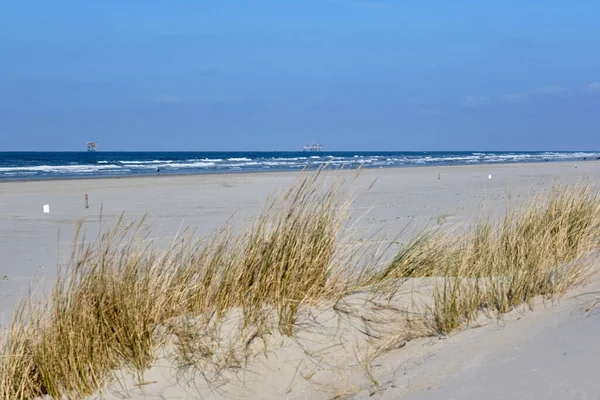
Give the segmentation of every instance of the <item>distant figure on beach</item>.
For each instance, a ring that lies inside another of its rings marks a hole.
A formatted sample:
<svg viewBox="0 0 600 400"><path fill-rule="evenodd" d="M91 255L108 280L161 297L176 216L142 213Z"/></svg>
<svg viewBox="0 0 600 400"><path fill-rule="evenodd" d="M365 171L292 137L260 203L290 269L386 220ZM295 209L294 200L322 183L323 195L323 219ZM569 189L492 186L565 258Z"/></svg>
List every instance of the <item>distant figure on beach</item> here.
<svg viewBox="0 0 600 400"><path fill-rule="evenodd" d="M160 168L158 166L156 170L157 176L160 172Z"/></svg>

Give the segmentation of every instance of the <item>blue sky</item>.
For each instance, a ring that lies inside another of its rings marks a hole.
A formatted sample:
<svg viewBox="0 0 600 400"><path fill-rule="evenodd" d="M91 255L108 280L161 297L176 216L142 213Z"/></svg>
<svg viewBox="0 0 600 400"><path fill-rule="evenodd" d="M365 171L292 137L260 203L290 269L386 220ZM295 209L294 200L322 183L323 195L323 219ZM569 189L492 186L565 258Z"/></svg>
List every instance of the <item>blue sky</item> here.
<svg viewBox="0 0 600 400"><path fill-rule="evenodd" d="M314 136L330 150L600 150L600 1L395 1L391 0L213 1L30 1L4 2L0 7L0 150L81 150L88 140L98 140L102 150L296 150Z"/></svg>

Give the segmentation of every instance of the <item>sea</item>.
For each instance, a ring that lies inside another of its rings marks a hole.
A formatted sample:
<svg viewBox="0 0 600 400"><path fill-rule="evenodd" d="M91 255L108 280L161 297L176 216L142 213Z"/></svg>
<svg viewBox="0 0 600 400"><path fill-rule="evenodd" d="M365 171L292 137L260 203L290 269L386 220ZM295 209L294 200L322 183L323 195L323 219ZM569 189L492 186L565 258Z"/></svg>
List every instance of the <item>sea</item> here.
<svg viewBox="0 0 600 400"><path fill-rule="evenodd" d="M148 152L98 152L0 152L0 180L30 180L72 178L113 177L198 174L245 172L288 171L316 168L325 165L332 168L355 168L361 166L365 168L385 168L431 166L542 162L600 159L600 152L569 152L563 151L527 152L471 152L467 151L453 152L363 152L359 151L349 152Z"/></svg>

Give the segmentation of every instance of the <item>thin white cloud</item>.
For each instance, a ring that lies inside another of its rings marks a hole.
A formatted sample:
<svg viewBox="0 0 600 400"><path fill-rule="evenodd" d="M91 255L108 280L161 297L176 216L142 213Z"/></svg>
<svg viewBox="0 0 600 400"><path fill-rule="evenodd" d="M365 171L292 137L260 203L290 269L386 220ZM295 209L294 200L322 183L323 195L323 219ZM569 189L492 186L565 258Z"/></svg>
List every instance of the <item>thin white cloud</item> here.
<svg viewBox="0 0 600 400"><path fill-rule="evenodd" d="M533 93L537 94L546 95L550 95L562 93L566 91L567 89L563 87L559 86L551 86L547 87L543 87L538 89Z"/></svg>
<svg viewBox="0 0 600 400"><path fill-rule="evenodd" d="M594 92L600 93L600 81L596 81L589 84L582 92L580 88L567 87L555 85L556 86L547 86L521 93L514 93L506 95L490 96L464 96L461 101L461 105L467 107L477 107L487 102L497 102L517 104L539 101L545 98L568 98L578 94Z"/></svg>
<svg viewBox="0 0 600 400"><path fill-rule="evenodd" d="M427 116L436 115L440 115L444 114L440 111L433 109L422 109L417 112L421 115L425 115Z"/></svg>
<svg viewBox="0 0 600 400"><path fill-rule="evenodd" d="M480 96L466 95L465 97L464 95L461 101L461 105L465 107L477 107L482 105L488 101L489 97L484 96Z"/></svg>
<svg viewBox="0 0 600 400"><path fill-rule="evenodd" d="M155 100L157 103L162 104L176 104L181 102L180 98L176 96L172 95L159 95Z"/></svg>
<svg viewBox="0 0 600 400"><path fill-rule="evenodd" d="M522 103L535 100L535 97L556 96L564 94L568 92L567 88L560 86L545 86L547 87L542 87L529 92L509 94L504 96L499 99L502 101L508 103Z"/></svg>
<svg viewBox="0 0 600 400"><path fill-rule="evenodd" d="M597 82L593 82L588 85L588 91L593 92L600 92L600 81L595 81Z"/></svg>
<svg viewBox="0 0 600 400"><path fill-rule="evenodd" d="M503 102L512 103L521 103L529 101L530 97L526 94L522 93L518 93L516 94L510 94L503 97L502 100Z"/></svg>

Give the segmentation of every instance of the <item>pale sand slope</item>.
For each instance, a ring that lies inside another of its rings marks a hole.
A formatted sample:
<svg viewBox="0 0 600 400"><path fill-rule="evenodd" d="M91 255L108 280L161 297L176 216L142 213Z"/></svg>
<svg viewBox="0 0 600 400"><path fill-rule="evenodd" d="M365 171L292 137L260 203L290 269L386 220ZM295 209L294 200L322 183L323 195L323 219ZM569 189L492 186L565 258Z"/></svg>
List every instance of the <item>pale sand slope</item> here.
<svg viewBox="0 0 600 400"><path fill-rule="evenodd" d="M237 226L245 226L260 210L269 193L290 186L298 173L262 173L258 174L243 174L61 181L0 183L0 276L6 275L6 280L0 281L0 306L4 327L17 300L33 282L43 281L42 292L50 287L56 273L57 249L63 259L68 255L75 222L82 217L86 218L85 230L92 239L97 231L100 203L104 205L104 220L113 220L124 210L130 218L148 214L148 221L159 246L163 245L185 226L190 225L197 229L198 234L206 234L225 222L235 211ZM600 175L600 163L589 161L583 162L394 169L364 170L355 184L357 199L353 205L354 219L369 211L360 221L360 232L365 238L380 229L385 229L384 238L389 240L404 230L404 236L426 225L437 224L439 216L450 216L439 221L450 223L470 221L480 215L482 209L493 214L500 214L507 202L528 199L537 191L549 189L557 181L571 183L584 179L596 184ZM83 198L86 193L90 196L90 209L83 209ZM42 214L42 204L50 204L51 214ZM378 180L369 192L365 192L374 179ZM259 389L266 398L278 398ZM61 232L58 247L57 232L59 227Z"/></svg>
<svg viewBox="0 0 600 400"><path fill-rule="evenodd" d="M600 294L600 283L596 282L571 292L558 305L544 304L538 300L533 313L526 310L513 311L501 321L485 321L485 326L460 332L443 340L419 341L412 347L389 353L375 362L379 366L374 369L382 384L379 392L371 397L369 391L363 391L357 398L403 399L418 400L441 399L454 400L470 399L503 400L540 399L553 400L600 399L600 381L597 375L600 368L600 347L597 342L600 331L600 306L589 308L597 301Z"/></svg>
<svg viewBox="0 0 600 400"><path fill-rule="evenodd" d="M259 355L236 375L224 373L231 381L210 387L197 374L195 380L178 379L172 365L162 357L155 367L144 374L141 387L134 386L141 381L126 374L120 385L114 385L99 398L166 399L339 399L345 398L368 399L478 399L493 400L516 399L598 399L600 388L597 372L600 367L600 348L596 345L600 326L600 308L590 307L599 300L600 282L576 290L555 306L538 301L533 312L522 309L511 312L500 321L481 318L480 325L442 339L432 338L413 340L401 349L392 349L373 361L371 372L380 385L374 388L356 359L368 354L364 336L358 335L358 320L351 326L343 322L335 329L338 320L330 313L316 314L323 327L300 333L297 341L286 340L281 344L272 343L268 359ZM308 350L315 358L308 358L303 350Z"/></svg>

